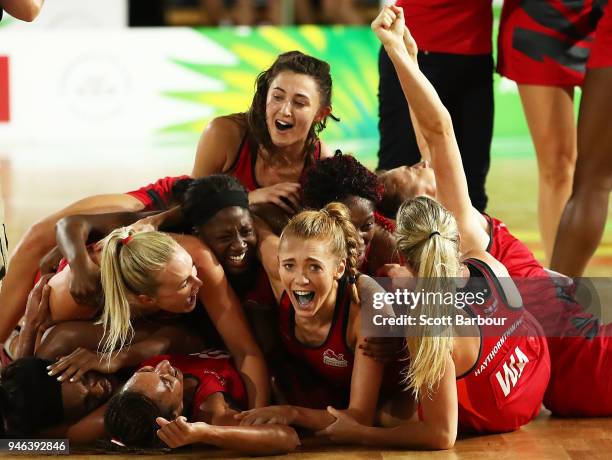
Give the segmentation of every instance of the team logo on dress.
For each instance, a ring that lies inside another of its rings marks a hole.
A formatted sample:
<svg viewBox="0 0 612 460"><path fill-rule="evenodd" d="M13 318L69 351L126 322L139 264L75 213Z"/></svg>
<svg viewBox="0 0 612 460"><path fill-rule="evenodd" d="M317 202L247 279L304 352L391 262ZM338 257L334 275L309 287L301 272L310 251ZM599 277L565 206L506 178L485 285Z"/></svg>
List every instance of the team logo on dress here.
<svg viewBox="0 0 612 460"><path fill-rule="evenodd" d="M323 355L323 360L324 364L335 367L347 367L349 362L345 359L343 354L336 354L332 349L326 349Z"/></svg>
<svg viewBox="0 0 612 460"><path fill-rule="evenodd" d="M503 363L503 376L501 371L498 371L495 375L505 397L507 397L521 376L526 365L529 361L528 358L517 345L513 354L511 354L509 361Z"/></svg>

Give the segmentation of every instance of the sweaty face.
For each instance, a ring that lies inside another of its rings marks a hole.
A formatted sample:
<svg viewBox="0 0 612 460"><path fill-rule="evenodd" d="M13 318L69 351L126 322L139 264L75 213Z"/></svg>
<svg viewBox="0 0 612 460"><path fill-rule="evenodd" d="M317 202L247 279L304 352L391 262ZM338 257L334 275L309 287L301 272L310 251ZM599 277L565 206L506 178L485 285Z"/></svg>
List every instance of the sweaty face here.
<svg viewBox="0 0 612 460"><path fill-rule="evenodd" d="M154 296L156 306L162 310L174 313L184 313L194 310L197 299L197 294L202 283L197 276L197 271L189 254L185 249L178 245L172 257L166 266L156 274L156 279L159 284L158 290Z"/></svg>
<svg viewBox="0 0 612 460"><path fill-rule="evenodd" d="M371 200L361 197L352 195L342 202L349 208L351 221L357 230L361 240L359 250L358 266L360 266L364 260L367 249L370 244L375 232L375 220L374 215L375 205Z"/></svg>
<svg viewBox="0 0 612 460"><path fill-rule="evenodd" d="M304 142L313 123L322 117L318 84L312 77L287 71L279 73L270 84L266 100L266 123L273 144L278 147L285 147Z"/></svg>
<svg viewBox="0 0 612 460"><path fill-rule="evenodd" d="M180 370L170 365L169 360L163 360L154 367L150 366L146 366L139 369L125 384L122 391L132 391L140 393L148 397L156 403L162 413L170 412L177 416L181 414L183 410L183 375Z"/></svg>
<svg viewBox="0 0 612 460"><path fill-rule="evenodd" d="M248 210L238 206L221 209L205 224L198 228L198 233L202 239L211 249L227 273L238 274L245 272L249 267L254 257L257 240L252 218Z"/></svg>
<svg viewBox="0 0 612 460"><path fill-rule="evenodd" d="M117 384L114 378L94 371L89 371L82 376L80 380L74 382L66 381L61 383L62 398L65 417L68 420L75 420L81 418L94 410L103 404L111 397Z"/></svg>
<svg viewBox="0 0 612 460"><path fill-rule="evenodd" d="M288 294L297 316L306 317L313 317L324 307L333 307L333 300L337 287L337 280L344 274L345 261L338 261L337 257L329 252L329 242L313 239L303 240L293 236L288 236L283 238L279 247L279 273L283 287Z"/></svg>
<svg viewBox="0 0 612 460"><path fill-rule="evenodd" d="M399 203L420 196L427 196L435 199L436 195L436 184L434 171L427 161L422 161L410 167L405 166L396 168L388 171L381 177L384 183L386 193L397 194Z"/></svg>

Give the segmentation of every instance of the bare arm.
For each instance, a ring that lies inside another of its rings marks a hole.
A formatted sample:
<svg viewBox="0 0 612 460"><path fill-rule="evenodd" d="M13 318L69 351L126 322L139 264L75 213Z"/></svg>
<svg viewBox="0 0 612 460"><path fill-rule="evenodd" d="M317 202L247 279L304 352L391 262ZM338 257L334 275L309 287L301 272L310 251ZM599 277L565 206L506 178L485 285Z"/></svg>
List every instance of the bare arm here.
<svg viewBox="0 0 612 460"><path fill-rule="evenodd" d="M258 256L267 275L276 299L279 303L284 289L280 280L278 254L278 248L280 239L265 222L256 217L255 221L258 237Z"/></svg>
<svg viewBox="0 0 612 460"><path fill-rule="evenodd" d="M434 170L436 175L437 195L440 202L454 214L460 230L462 251L466 252L476 248L486 248L489 238L469 197L467 182L450 116L433 87L420 70L409 50L410 44L415 42L405 27L402 8L393 7L385 10L372 24L372 28L383 44L396 70L405 96L412 111L411 115L428 148ZM383 13L390 14L393 20L390 24L386 24Z"/></svg>
<svg viewBox="0 0 612 460"><path fill-rule="evenodd" d="M211 121L202 133L198 145L192 175L193 178L204 177L213 174L222 173L228 170L232 165L235 159L245 131L245 126L242 126L236 119L229 117L218 117Z"/></svg>
<svg viewBox="0 0 612 460"><path fill-rule="evenodd" d="M41 278L30 293L26 307L25 320L18 339L19 340L15 356L16 359L26 357L33 356L36 342L40 328L44 326L45 322L49 320L49 300L50 288L47 284L50 274Z"/></svg>
<svg viewBox="0 0 612 460"><path fill-rule="evenodd" d="M268 404L270 391L268 374L263 355L252 334L238 298L229 283L222 267L210 250L201 241L193 237L183 237L180 242L191 254L203 284L198 295L201 302L205 307L215 327L223 339L234 360L246 386L249 399L249 407L260 407ZM189 238L190 242L185 245L185 238Z"/></svg>
<svg viewBox="0 0 612 460"><path fill-rule="evenodd" d="M91 258L87 249L87 242L93 234L99 237L106 235L115 228L133 223L137 220L150 214L149 213L120 212L88 215L73 215L62 218L56 225L56 239L59 248L66 258L72 270L72 278L70 284L70 293L78 304L99 306L102 296L98 265Z"/></svg>
<svg viewBox="0 0 612 460"><path fill-rule="evenodd" d="M368 446L439 450L451 448L454 444L457 432L458 408L454 364L449 354L445 372L436 389L430 396L423 395L421 402L423 420L417 421L410 421L392 428L373 427L360 424L340 413L336 412L337 420L328 428L323 433L336 442L350 443L356 443Z"/></svg>
<svg viewBox="0 0 612 460"><path fill-rule="evenodd" d="M38 15L43 5L44 0L1 0L0 5L5 11L15 18L28 22L32 22Z"/></svg>

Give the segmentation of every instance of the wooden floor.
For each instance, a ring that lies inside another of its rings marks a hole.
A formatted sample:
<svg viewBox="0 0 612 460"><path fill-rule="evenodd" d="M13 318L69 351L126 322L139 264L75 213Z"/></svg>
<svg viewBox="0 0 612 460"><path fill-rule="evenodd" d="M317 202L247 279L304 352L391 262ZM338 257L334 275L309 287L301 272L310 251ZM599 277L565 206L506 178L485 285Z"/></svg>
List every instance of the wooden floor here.
<svg viewBox="0 0 612 460"><path fill-rule="evenodd" d="M384 451L346 446L333 446L325 445L314 439L303 440L303 445L296 453L268 458L297 459L303 460L368 459L379 460L417 458L452 459L458 458L503 460L508 459L612 459L612 419L562 419L553 417L544 409L538 418L520 430L512 433L464 438L457 441L454 448L448 451L428 452L389 450ZM140 455L135 458L157 458L161 455L184 459L244 458L230 452L201 448L186 448L181 450L149 455ZM88 458L93 453L88 450L73 450L72 458ZM120 458L135 457L134 455L104 455L104 458Z"/></svg>

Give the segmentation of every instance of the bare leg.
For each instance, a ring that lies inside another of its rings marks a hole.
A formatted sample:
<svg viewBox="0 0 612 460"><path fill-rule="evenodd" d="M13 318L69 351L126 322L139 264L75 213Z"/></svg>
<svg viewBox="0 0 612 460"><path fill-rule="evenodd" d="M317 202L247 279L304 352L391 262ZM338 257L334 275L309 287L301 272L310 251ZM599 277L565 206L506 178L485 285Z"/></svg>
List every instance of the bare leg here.
<svg viewBox="0 0 612 460"><path fill-rule="evenodd" d="M612 185L612 118L609 111L612 106L612 67L587 70L578 120L578 156L572 194L565 208L559 227L551 263L551 269L573 277L582 275L590 259L600 243L607 217L609 196Z"/></svg>
<svg viewBox="0 0 612 460"><path fill-rule="evenodd" d="M572 181L576 159L576 130L574 118L573 95L573 88L567 88L548 86L519 85L519 91L527 121L535 148L538 162L539 180L538 215L540 232L543 242L547 266L551 256L558 224L565 205L571 193Z"/></svg>
<svg viewBox="0 0 612 460"><path fill-rule="evenodd" d="M55 224L62 218L68 215L82 213L95 213L121 211L137 211L143 208L142 203L132 196L123 194L115 195L101 195L85 198L34 224L26 233L16 247L8 266L7 272L0 289L0 343L4 343L24 312L28 295L32 287L40 259L55 246Z"/></svg>

